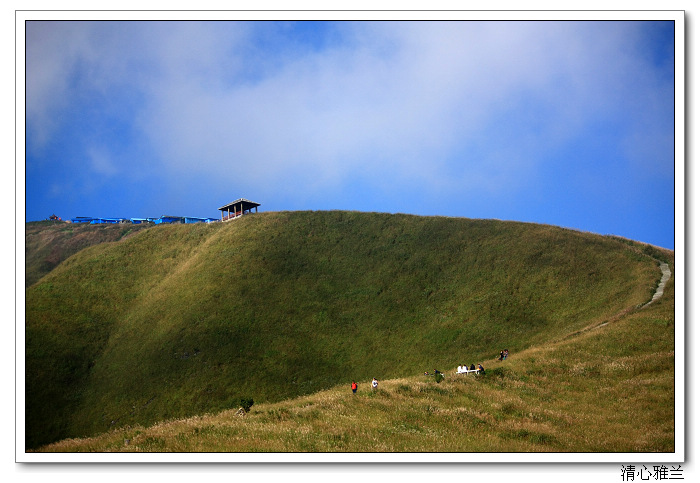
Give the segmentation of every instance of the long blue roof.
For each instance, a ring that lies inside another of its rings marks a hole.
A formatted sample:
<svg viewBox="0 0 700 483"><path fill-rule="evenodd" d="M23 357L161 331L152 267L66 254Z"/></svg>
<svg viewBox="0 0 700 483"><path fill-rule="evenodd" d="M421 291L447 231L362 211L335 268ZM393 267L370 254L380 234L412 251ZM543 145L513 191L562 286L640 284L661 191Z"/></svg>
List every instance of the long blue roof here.
<svg viewBox="0 0 700 483"><path fill-rule="evenodd" d="M169 223L205 223L218 222L218 218L202 217L174 216L169 215L164 215L158 218L153 217L143 218L128 218L94 217L76 217L71 219L72 223L108 224L127 222L135 223L152 222L156 224Z"/></svg>

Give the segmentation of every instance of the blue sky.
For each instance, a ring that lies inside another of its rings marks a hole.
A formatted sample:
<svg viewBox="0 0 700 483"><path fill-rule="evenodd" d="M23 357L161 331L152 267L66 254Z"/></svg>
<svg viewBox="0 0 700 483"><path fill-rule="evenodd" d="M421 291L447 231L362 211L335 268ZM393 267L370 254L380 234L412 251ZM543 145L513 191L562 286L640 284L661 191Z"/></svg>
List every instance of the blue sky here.
<svg viewBox="0 0 700 483"><path fill-rule="evenodd" d="M674 27L672 22L531 22L107 22L30 22L26 23L26 221L44 219L54 213L66 219L78 216L220 216L217 208L241 196L261 203L260 211L337 209L511 220L550 224L603 234L613 234L674 249Z"/></svg>

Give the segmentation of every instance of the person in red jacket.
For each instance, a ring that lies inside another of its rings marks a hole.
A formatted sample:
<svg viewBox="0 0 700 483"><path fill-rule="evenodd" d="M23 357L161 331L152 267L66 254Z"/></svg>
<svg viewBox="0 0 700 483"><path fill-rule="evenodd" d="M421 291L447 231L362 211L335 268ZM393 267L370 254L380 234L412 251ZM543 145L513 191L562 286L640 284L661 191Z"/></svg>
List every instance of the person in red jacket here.
<svg viewBox="0 0 700 483"><path fill-rule="evenodd" d="M356 393L358 387L356 382L354 381L353 380L351 386L353 394Z"/></svg>

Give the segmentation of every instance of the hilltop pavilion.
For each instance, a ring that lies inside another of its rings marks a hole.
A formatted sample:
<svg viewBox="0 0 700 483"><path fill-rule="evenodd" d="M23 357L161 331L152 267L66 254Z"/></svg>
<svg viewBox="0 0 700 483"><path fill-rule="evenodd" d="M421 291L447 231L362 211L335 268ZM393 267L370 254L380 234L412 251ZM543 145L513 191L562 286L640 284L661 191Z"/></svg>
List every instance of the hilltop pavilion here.
<svg viewBox="0 0 700 483"><path fill-rule="evenodd" d="M242 198L218 208L221 212L221 221L227 221L243 215L247 213L251 213L254 208L257 214L257 208L261 204Z"/></svg>

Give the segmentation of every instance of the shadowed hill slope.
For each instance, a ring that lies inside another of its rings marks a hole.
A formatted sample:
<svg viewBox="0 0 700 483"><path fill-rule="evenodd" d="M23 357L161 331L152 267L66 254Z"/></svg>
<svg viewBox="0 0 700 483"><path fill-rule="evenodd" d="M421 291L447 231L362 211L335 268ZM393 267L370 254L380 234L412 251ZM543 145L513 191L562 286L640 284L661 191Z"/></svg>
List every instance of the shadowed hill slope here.
<svg viewBox="0 0 700 483"><path fill-rule="evenodd" d="M672 453L676 448L674 389L674 285L671 277L662 297L649 306L625 312L587 330L578 331L560 340L512 353L507 360L488 362L486 374L478 377L445 371L446 379L438 384L434 377L416 376L381 380L377 390L370 389L370 380L361 380L357 394L352 394L348 384L279 402L255 404L248 414L232 409L217 413L158 423L151 426L123 426L90 438L64 440L38 449L42 452L345 452L415 452L412 462L481 461L478 452L511 453L517 452L622 453Z"/></svg>
<svg viewBox="0 0 700 483"><path fill-rule="evenodd" d="M236 407L243 396L271 402L310 393L355 379L402 377L494 358L503 347L515 352L564 337L650 300L661 276L657 262L633 246L616 239L540 225L495 221L347 212L284 212L259 214L223 224L154 227L116 244L96 245L77 253L27 290L26 424L28 448L66 437L95 434L119 425L141 424Z"/></svg>

